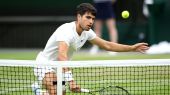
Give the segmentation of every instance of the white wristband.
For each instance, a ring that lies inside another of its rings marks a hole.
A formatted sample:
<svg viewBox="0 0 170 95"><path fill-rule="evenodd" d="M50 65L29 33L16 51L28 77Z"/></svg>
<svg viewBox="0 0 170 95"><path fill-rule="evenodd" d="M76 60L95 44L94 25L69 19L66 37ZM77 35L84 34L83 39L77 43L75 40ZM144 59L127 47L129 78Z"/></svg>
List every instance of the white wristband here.
<svg viewBox="0 0 170 95"><path fill-rule="evenodd" d="M82 87L80 91L83 92L87 93L91 91L88 89L84 89Z"/></svg>
<svg viewBox="0 0 170 95"><path fill-rule="evenodd" d="M74 80L73 76L71 71L64 72L64 76L63 74L64 77L65 82L66 81L70 81Z"/></svg>

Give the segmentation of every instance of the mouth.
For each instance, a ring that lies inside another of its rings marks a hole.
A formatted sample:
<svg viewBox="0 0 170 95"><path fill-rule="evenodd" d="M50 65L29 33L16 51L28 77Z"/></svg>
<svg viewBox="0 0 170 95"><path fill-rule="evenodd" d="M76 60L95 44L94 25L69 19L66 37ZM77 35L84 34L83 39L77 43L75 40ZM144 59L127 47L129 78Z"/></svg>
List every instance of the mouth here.
<svg viewBox="0 0 170 95"><path fill-rule="evenodd" d="M88 25L86 28L83 29L88 31L90 28L91 30L91 26Z"/></svg>
<svg viewBox="0 0 170 95"><path fill-rule="evenodd" d="M89 25L87 26L90 28L93 26Z"/></svg>
<svg viewBox="0 0 170 95"><path fill-rule="evenodd" d="M86 25L86 27L84 27L84 30L88 30L91 29L92 25Z"/></svg>

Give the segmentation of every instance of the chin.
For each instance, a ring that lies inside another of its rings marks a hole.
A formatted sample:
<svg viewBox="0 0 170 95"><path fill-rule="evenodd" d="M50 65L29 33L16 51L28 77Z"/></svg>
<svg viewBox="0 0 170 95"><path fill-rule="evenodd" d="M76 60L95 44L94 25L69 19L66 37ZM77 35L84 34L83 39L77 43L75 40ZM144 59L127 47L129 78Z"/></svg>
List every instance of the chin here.
<svg viewBox="0 0 170 95"><path fill-rule="evenodd" d="M83 30L88 31L92 28L87 28Z"/></svg>
<svg viewBox="0 0 170 95"><path fill-rule="evenodd" d="M85 31L89 31L91 29L85 29Z"/></svg>

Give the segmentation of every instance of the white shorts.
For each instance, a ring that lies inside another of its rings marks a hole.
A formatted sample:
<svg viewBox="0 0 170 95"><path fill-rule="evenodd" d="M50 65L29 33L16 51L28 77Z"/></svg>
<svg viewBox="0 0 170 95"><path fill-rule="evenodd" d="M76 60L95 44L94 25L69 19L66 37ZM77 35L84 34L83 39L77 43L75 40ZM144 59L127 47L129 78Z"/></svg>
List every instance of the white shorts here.
<svg viewBox="0 0 170 95"><path fill-rule="evenodd" d="M44 78L46 73L51 72L55 72L55 70L50 67L45 67L40 65L34 68L34 74L38 79L39 80L43 80L43 78ZM42 52L40 52L37 57L36 60L37 64L42 64L40 63L48 61L48 59L44 57L44 54L43 56Z"/></svg>
<svg viewBox="0 0 170 95"><path fill-rule="evenodd" d="M50 61L42 54L44 53L40 52L37 57L36 59L36 63L39 65L36 67L34 67L34 75L39 79L37 80L42 81L45 76L45 74L49 72L54 72L55 74L57 69L55 68L49 67L41 66L42 63ZM70 71L63 73L62 80L65 81L70 81L75 79L72 77L72 72Z"/></svg>

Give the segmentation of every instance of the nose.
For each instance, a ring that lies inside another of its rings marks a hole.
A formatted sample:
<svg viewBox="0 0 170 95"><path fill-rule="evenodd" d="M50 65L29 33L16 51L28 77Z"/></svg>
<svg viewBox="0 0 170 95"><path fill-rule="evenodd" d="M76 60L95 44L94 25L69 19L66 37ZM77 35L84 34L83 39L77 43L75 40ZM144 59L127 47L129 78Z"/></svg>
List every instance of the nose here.
<svg viewBox="0 0 170 95"><path fill-rule="evenodd" d="M94 20L92 19L90 19L90 24L93 24Z"/></svg>

